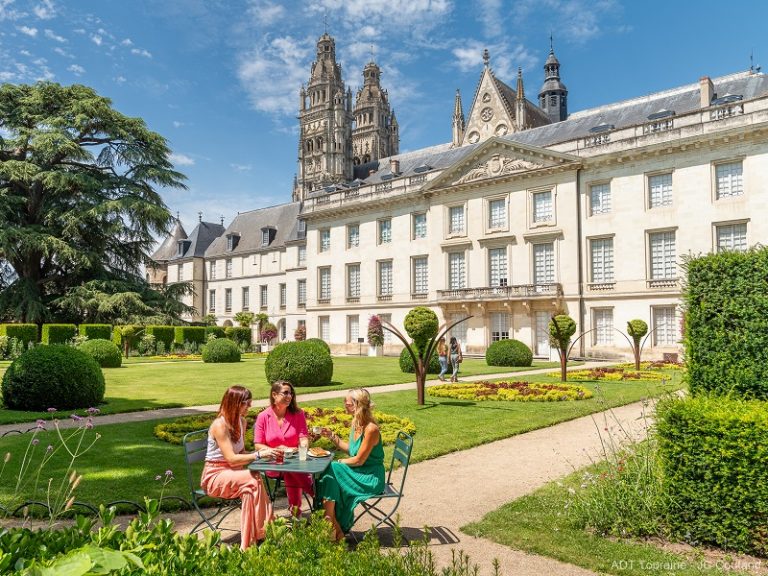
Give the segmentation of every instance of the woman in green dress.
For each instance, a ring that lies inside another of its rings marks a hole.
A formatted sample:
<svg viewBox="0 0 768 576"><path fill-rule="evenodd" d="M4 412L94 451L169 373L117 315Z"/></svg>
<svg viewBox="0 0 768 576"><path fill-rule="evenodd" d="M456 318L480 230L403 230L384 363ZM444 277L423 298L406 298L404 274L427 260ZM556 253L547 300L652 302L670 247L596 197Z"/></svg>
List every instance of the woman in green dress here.
<svg viewBox="0 0 768 576"><path fill-rule="evenodd" d="M326 429L322 432L324 436L329 437L338 449L348 453L349 457L333 462L317 483L317 496L322 498L326 518L333 524L335 540L341 540L352 527L354 519L354 510L358 504L368 498L382 493L385 485L384 454L380 431L371 411L372 405L370 395L366 389L354 389L349 392L344 401L346 411L353 416L350 434L348 442L343 441L339 436Z"/></svg>

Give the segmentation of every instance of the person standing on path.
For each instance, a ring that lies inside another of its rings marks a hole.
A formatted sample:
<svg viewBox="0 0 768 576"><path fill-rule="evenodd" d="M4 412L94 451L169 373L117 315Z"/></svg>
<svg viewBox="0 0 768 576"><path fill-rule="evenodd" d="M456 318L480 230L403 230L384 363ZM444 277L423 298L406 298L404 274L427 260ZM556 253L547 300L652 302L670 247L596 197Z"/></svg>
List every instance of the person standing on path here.
<svg viewBox="0 0 768 576"><path fill-rule="evenodd" d="M440 366L440 372L438 376L439 380L445 382L445 375L448 369L448 348L446 344L445 337L441 337L438 342L437 350L438 358Z"/></svg>
<svg viewBox="0 0 768 576"><path fill-rule="evenodd" d="M451 382L458 382L458 376L459 366L463 359L462 353L459 341L455 337L451 337L450 342L450 357L452 368Z"/></svg>

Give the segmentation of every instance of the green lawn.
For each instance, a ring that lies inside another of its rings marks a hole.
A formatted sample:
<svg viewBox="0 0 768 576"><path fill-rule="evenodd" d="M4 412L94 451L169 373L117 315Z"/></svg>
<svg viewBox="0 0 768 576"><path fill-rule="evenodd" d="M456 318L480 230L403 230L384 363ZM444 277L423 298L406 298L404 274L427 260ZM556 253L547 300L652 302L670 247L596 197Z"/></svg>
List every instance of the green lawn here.
<svg viewBox="0 0 768 576"><path fill-rule="evenodd" d="M447 399L433 399L428 396L426 404L420 407L415 404L415 391L375 394L376 410L412 419L417 427L413 457L414 463L542 427L680 388L680 376L678 372L665 385L658 382L627 382L581 383L596 392L592 399L575 402L466 402ZM166 494L185 495L186 481L181 448L155 439L151 433L156 422L102 426L92 432L102 434L94 449L79 460L76 469L85 476L78 490L78 499L98 503L119 499L140 500L144 495L157 496L161 487L154 477L171 468L178 477L166 490ZM8 497L10 480L16 473L20 458L30 440L29 435L0 437L0 455L9 452L14 454L0 484L0 500ZM58 455L46 470L46 476L59 476L65 465ZM341 406L341 399L313 402L312 406ZM40 433L40 448L52 443L51 432ZM367 376L362 383L372 385ZM545 380L543 376L529 379Z"/></svg>
<svg viewBox="0 0 768 576"><path fill-rule="evenodd" d="M150 361L146 359L141 363L129 363L120 368L104 369L107 386L104 404L98 407L103 414L107 414L163 408L218 404L226 388L234 384L245 385L251 389L255 398L268 398L268 387L264 372L265 357L261 356L230 364L206 364L200 361ZM299 393L345 389L363 386L370 387L409 382L413 382L413 375L400 372L397 358L344 356L334 358L334 377L331 386L299 388ZM0 424L34 421L39 418L47 418L47 413L0 410ZM467 359L462 365L461 376L500 373L499 367L488 367L483 359ZM554 367L556 363L536 363L529 369L503 369L503 371L527 370L545 367ZM5 366L0 366L0 377L5 370Z"/></svg>
<svg viewBox="0 0 768 576"><path fill-rule="evenodd" d="M466 525L460 529L468 534L489 539L512 548L557 559L602 574L613 574L623 576L643 576L649 574L664 576L727 575L733 576L748 574L740 571L722 571L714 560L707 562L699 552L686 556L666 551L644 541L627 541L606 538L572 527L567 520L566 504L568 488L578 489L586 469L594 472L594 466L576 472L564 479L547 484L532 494L511 502L488 514L480 521Z"/></svg>

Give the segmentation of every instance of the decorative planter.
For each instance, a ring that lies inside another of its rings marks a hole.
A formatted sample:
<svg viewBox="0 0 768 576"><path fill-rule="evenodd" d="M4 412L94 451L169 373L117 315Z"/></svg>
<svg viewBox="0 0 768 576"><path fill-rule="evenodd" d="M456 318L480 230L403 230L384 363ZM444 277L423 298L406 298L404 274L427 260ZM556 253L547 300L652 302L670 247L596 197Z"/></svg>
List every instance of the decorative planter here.
<svg viewBox="0 0 768 576"><path fill-rule="evenodd" d="M368 354L369 357L383 356L383 346L375 346L369 345Z"/></svg>
<svg viewBox="0 0 768 576"><path fill-rule="evenodd" d="M268 353L270 350L270 344L265 342L262 342L260 345L260 352L264 353Z"/></svg>

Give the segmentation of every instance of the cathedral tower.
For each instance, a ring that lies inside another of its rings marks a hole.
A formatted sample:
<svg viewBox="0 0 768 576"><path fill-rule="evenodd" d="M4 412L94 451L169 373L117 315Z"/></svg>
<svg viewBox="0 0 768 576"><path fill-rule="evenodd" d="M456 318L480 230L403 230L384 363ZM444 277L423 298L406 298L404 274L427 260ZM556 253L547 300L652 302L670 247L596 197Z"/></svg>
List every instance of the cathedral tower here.
<svg viewBox="0 0 768 576"><path fill-rule="evenodd" d="M394 113L390 108L387 91L382 89L380 84L381 70L375 62L371 61L364 68L363 72L364 84L357 92L354 110L354 116L355 126L352 133L353 153L353 164L357 165L399 154L399 140L398 125Z"/></svg>
<svg viewBox="0 0 768 576"><path fill-rule="evenodd" d="M345 90L340 66L336 61L335 40L325 32L317 42L316 60L312 65L310 78L306 88L301 87L299 113L300 132L298 158L298 175L293 196L295 200L303 200L308 192L333 184L352 179L352 131L351 94Z"/></svg>
<svg viewBox="0 0 768 576"><path fill-rule="evenodd" d="M554 53L551 41L551 46L549 55L544 65L545 79L539 94L539 106L545 112L552 122L557 122L565 120L568 116L567 109L567 89L560 79L560 64Z"/></svg>

